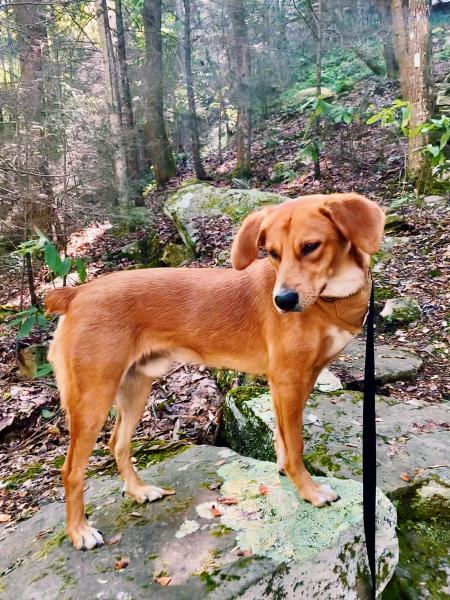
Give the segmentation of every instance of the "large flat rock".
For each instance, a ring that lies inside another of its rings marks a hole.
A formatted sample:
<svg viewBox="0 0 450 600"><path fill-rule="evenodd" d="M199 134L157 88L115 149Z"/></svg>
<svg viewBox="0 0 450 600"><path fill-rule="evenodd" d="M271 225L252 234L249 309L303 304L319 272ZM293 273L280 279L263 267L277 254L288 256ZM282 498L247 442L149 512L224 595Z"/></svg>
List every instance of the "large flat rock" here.
<svg viewBox="0 0 450 600"><path fill-rule="evenodd" d="M88 503L91 521L114 543L88 552L75 552L64 535L64 507L62 503L47 505L3 540L0 563L2 599L42 600L88 598L124 600L157 599L189 600L205 598L220 599L293 598L354 599L367 597L367 575L362 518L362 488L358 482L327 478L342 498L330 507L317 509L301 500L287 478L279 477L274 464L241 457L230 450L206 446L197 446L145 470L143 476L158 485L176 487L176 495L149 505L137 505L120 497L118 479L89 479ZM378 590L382 590L391 576L397 560L398 551L395 533L396 514L393 504L378 491L377 524ZM115 570L116 561L126 557L129 564L121 570ZM219 503L224 495L228 504Z"/></svg>
<svg viewBox="0 0 450 600"><path fill-rule="evenodd" d="M412 351L394 348L390 346L381 344L377 344L375 348L375 363L376 367L375 376L377 382L381 384L398 381L410 380L416 377L423 364L421 359L416 353ZM334 364L339 366L339 372L346 385L352 386L353 385L362 386L364 379L365 347L365 341L358 339L354 339L348 345Z"/></svg>
<svg viewBox="0 0 450 600"><path fill-rule="evenodd" d="M164 211L173 221L181 238L187 247L193 252L197 252L197 244L199 237L199 231L202 226L201 220L224 216L228 217L237 229L242 220L249 214L266 206L283 202L288 199L275 193L262 192L258 190L234 189L219 188L205 183L195 183L182 186L167 200L164 206Z"/></svg>
<svg viewBox="0 0 450 600"><path fill-rule="evenodd" d="M384 397L377 397L376 406L377 418L377 429L378 485L385 493L393 494L415 481L427 479L434 475L450 483L450 467L448 463L450 407L446 405L432 405L422 401L400 402ZM342 391L326 394L314 393L308 401L304 416L305 460L309 467L318 474L362 480L362 392ZM275 421L270 394L262 388L240 387L230 392L225 399L224 431L225 439L234 450L261 460L276 460L273 448L273 433ZM409 478L402 477L406 472Z"/></svg>

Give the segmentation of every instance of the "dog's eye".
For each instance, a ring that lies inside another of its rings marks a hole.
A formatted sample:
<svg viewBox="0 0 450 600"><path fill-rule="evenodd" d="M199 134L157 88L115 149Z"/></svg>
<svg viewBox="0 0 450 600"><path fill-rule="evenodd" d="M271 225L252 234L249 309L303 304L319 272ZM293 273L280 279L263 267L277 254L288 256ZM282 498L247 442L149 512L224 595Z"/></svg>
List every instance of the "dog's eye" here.
<svg viewBox="0 0 450 600"><path fill-rule="evenodd" d="M314 243L309 243L304 245L302 249L302 254L305 255L311 254L313 252L319 247L321 243L320 242L316 242Z"/></svg>
<svg viewBox="0 0 450 600"><path fill-rule="evenodd" d="M280 260L280 256L275 250L271 250L270 249L269 254L273 259L277 261Z"/></svg>

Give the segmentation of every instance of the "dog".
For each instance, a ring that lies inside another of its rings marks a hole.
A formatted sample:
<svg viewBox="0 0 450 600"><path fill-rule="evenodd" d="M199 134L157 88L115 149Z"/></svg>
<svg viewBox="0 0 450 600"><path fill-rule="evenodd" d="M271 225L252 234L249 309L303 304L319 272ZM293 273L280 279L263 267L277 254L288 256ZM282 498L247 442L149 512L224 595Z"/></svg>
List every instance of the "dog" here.
<svg viewBox="0 0 450 600"><path fill-rule="evenodd" d="M276 419L274 442L279 472L286 473L304 500L321 507L337 500L339 496L328 486L315 483L303 464L302 415L305 404L319 373L346 345L362 327L371 291L370 256L379 249L384 227L384 214L377 204L356 193L311 195L263 209L248 216L239 229L231 248L232 269L152 268L108 274L76 288L64 288L51 291L45 299L47 311L61 315L49 352L70 430L70 443L62 474L65 489L68 535L76 549L90 549L103 543L102 534L87 523L84 510L83 485L88 460L112 404L116 403L117 417L109 445L124 483L124 491L137 502L153 501L174 492L145 484L132 465L130 450L131 438L144 410L154 380L168 371L173 362L196 363L265 375L269 380ZM260 246L269 256L258 258Z"/></svg>

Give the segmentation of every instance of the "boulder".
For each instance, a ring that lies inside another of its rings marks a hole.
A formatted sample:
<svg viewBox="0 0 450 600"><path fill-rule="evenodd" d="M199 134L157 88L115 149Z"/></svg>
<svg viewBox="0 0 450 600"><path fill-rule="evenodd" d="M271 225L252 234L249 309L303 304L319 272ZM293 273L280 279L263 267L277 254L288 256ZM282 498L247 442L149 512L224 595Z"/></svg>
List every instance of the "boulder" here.
<svg viewBox="0 0 450 600"><path fill-rule="evenodd" d="M277 194L262 192L258 190L234 189L219 188L205 183L193 183L181 187L165 202L164 211L172 220L183 242L190 251L195 253L199 250L197 246L201 225L201 219L218 217L223 215L229 218L236 230L244 218L250 213L271 204L276 204L286 201L286 198Z"/></svg>
<svg viewBox="0 0 450 600"><path fill-rule="evenodd" d="M398 402L386 397L377 397L377 427L378 485L386 493L395 495L404 488L434 476L450 481L450 468L447 464L448 445L450 438L448 427L450 412L449 407L418 401L408 403ZM313 393L306 406L304 417L305 462L315 474L361 479L362 471L361 453L362 433L362 393L342 390L331 394ZM227 394L225 401L223 435L230 447L244 455L263 460L276 460L273 448L273 434L275 422L270 395L267 388L254 386L236 388ZM406 473L408 477L400 477Z"/></svg>
<svg viewBox="0 0 450 600"><path fill-rule="evenodd" d="M337 391L343 389L342 381L333 373L329 369L325 368L321 372L318 377L315 384L314 389L323 392L332 392Z"/></svg>
<svg viewBox="0 0 450 600"><path fill-rule="evenodd" d="M192 258L192 254L186 246L169 242L164 247L161 259L164 264L170 267L177 267Z"/></svg>
<svg viewBox="0 0 450 600"><path fill-rule="evenodd" d="M420 319L421 315L421 311L420 306L416 299L411 297L395 297L387 300L385 305L380 315L385 325L392 326L402 326L411 323Z"/></svg>
<svg viewBox="0 0 450 600"><path fill-rule="evenodd" d="M407 381L415 378L422 367L423 363L421 359L414 351L398 349L387 345L377 343L375 347L375 375L376 381L380 384L384 384L397 381ZM339 368L339 373L344 382L346 387L361 389L364 381L365 347L365 341L358 339L354 339L349 343L335 363L335 368Z"/></svg>
<svg viewBox="0 0 450 600"><path fill-rule="evenodd" d="M404 217L394 212L389 212L386 214L385 227L385 233L390 234L400 233L409 229L409 225Z"/></svg>
<svg viewBox="0 0 450 600"><path fill-rule="evenodd" d="M262 597L269 599L345 598L350 600L367 597L368 568L366 561L362 515L362 485L354 481L318 478L333 485L341 499L330 506L318 509L302 501L287 478L279 476L274 464L241 457L230 450L207 446L196 446L145 470L142 476L157 485L175 487L177 494L147 505L137 505L120 497L118 479L103 478L89 481L88 506L91 521L105 533L109 544L88 553L74 550L63 533L64 507L62 503L49 504L27 521L21 523L3 540L0 567L2 573L2 598L9 600L24 598L28 600L71 598L180 600L209 598L219 600L238 598L249 600ZM377 586L380 594L392 575L398 556L398 547L395 533L396 513L390 501L378 490L377 497Z"/></svg>
<svg viewBox="0 0 450 600"><path fill-rule="evenodd" d="M289 103L292 104L300 104L306 100L315 97L317 93L317 87L310 87L298 91L292 98ZM334 92L330 89L326 87L322 86L321 89L321 96L325 99L331 98L334 96Z"/></svg>
<svg viewBox="0 0 450 600"><path fill-rule="evenodd" d="M448 549L450 545L450 467L448 460L450 410L448 406L431 404L421 401L397 402L389 398L377 397L377 422L378 485L393 501L398 511L398 531L400 547L400 559L396 572L383 597L391 599L446 598L450 587L450 572L448 568ZM305 462L311 473L362 480L362 394L358 392L340 391L329 394L314 393L308 402L304 418ZM259 387L237 388L227 395L224 408L223 438L235 449L246 455L267 460L276 460L272 442L275 423L269 390Z"/></svg>
<svg viewBox="0 0 450 600"><path fill-rule="evenodd" d="M433 208L437 208L446 207L448 203L448 197L437 195L429 195L424 197L424 203L429 207Z"/></svg>

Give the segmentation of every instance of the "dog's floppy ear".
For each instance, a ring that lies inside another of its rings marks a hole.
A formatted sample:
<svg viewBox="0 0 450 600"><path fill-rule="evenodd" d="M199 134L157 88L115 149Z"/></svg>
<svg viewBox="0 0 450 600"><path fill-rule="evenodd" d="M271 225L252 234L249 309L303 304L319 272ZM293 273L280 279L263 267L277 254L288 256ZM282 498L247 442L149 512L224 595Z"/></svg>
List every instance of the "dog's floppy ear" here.
<svg viewBox="0 0 450 600"><path fill-rule="evenodd" d="M365 252L372 254L379 250L384 229L385 217L384 213L376 203L356 193L334 195L328 200L326 200L320 210L323 214L332 220L335 225L346 239Z"/></svg>
<svg viewBox="0 0 450 600"><path fill-rule="evenodd" d="M261 233L261 225L264 218L271 208L265 208L246 217L241 226L233 242L231 250L231 262L233 267L238 270L244 269L252 263L258 255L258 249Z"/></svg>

